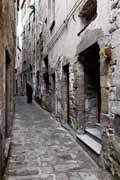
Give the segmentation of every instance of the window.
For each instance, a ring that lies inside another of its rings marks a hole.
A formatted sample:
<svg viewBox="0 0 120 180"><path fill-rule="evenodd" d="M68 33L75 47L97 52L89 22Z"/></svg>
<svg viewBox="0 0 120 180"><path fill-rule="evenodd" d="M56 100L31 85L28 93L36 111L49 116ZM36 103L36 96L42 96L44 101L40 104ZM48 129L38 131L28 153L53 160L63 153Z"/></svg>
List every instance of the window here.
<svg viewBox="0 0 120 180"><path fill-rule="evenodd" d="M48 0L48 22L50 31L52 31L55 25L55 0Z"/></svg>

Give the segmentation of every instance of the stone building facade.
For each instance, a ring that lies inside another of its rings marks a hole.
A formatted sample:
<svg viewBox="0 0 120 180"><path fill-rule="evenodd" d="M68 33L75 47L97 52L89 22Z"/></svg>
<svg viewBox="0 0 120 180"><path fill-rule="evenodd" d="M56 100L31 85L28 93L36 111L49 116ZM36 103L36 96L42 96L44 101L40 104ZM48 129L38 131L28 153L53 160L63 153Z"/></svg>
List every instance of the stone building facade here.
<svg viewBox="0 0 120 180"><path fill-rule="evenodd" d="M34 91L34 95L35 93L35 58L35 23L35 8L34 1L28 0L21 0L20 2L22 25L23 29L22 27L22 85L23 93L25 96L26 90L26 84L28 81L32 83L33 83Z"/></svg>
<svg viewBox="0 0 120 180"><path fill-rule="evenodd" d="M14 97L13 99L14 93L14 82L13 84L14 77L14 65L15 61L16 41L16 16L17 4L18 3L13 0L12 1L6 0L1 0L0 3L0 177L1 177L3 169L4 170L7 153L7 149L6 148L8 144L8 140L11 133L14 111Z"/></svg>
<svg viewBox="0 0 120 180"><path fill-rule="evenodd" d="M22 79L23 79L22 74L22 35L21 37L22 29L21 14L21 10L19 5L18 7L17 16L16 31L17 31L16 34L17 38L16 36L16 53L15 68L15 72L16 70L15 77L15 91L16 95L21 95L23 94L22 83L23 82Z"/></svg>
<svg viewBox="0 0 120 180"><path fill-rule="evenodd" d="M16 97L18 95L22 95L23 94L22 91L22 77L23 79L22 74L22 53L20 47L17 47L16 54L15 69L16 73L15 74L15 91Z"/></svg>
<svg viewBox="0 0 120 180"><path fill-rule="evenodd" d="M24 23L25 33L23 33L23 59L28 67L31 65L31 79L33 82L35 99L40 103L42 107L49 111L61 124L65 126L69 125L74 131L87 136L87 130L90 134L91 129L98 133L100 137L99 145L101 145L97 153L99 156L105 168L109 169L113 175L120 177L120 150L119 152L120 144L120 128L119 87L120 89L119 80L119 34L120 4L119 0L79 0L56 0L35 0L31 7L35 10L32 20L29 18L31 13L28 11Z"/></svg>

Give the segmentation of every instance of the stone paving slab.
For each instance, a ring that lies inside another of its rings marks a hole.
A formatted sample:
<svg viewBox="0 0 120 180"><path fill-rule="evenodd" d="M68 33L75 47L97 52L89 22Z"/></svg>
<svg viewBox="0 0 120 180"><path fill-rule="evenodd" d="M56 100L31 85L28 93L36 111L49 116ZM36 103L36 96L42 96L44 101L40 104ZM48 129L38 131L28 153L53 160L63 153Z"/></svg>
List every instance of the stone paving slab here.
<svg viewBox="0 0 120 180"><path fill-rule="evenodd" d="M16 111L14 128L13 132L11 153L5 175L4 176L4 180L112 180L112 177L107 173L100 169L96 164L83 150L76 142L70 134L65 129L60 126L60 124L50 117L49 113L39 108L33 104L26 104L25 99L22 97L17 99L17 107Z"/></svg>

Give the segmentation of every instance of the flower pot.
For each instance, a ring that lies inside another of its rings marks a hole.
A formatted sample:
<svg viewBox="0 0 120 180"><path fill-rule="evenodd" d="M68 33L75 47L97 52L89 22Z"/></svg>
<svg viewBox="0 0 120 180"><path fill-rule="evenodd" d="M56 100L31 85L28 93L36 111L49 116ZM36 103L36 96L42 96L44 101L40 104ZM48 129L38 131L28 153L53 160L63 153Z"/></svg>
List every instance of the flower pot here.
<svg viewBox="0 0 120 180"><path fill-rule="evenodd" d="M111 58L112 54L112 49L110 48L105 48L105 54L107 58Z"/></svg>

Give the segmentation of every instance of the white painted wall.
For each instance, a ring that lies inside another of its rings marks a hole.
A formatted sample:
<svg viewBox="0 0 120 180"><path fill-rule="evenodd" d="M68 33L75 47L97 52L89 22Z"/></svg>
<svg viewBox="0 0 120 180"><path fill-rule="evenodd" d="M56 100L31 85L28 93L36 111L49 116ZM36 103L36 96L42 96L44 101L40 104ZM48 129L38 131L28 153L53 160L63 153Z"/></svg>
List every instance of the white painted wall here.
<svg viewBox="0 0 120 180"><path fill-rule="evenodd" d="M79 7L74 13L74 20L72 17L70 20L67 27L65 28L64 32L60 37L59 39L51 49L50 48L49 55L49 61L51 66L54 67L59 58L59 56L64 56L69 57L75 60L76 48L80 41L82 36L78 37L77 34L83 27L83 25L80 21L80 18L78 17L79 9ZM98 0L98 15L96 19L90 24L88 28L91 29L101 28L106 36L109 36L109 32L108 32L110 27L109 23L110 13L110 4L109 0ZM55 13L56 11L55 20L55 26L53 31L49 36L48 42L50 42L50 41L58 30L61 25L72 8L77 1L75 0L57 0L56 2Z"/></svg>

